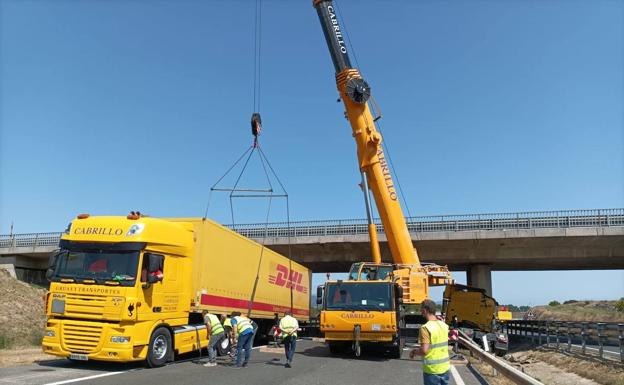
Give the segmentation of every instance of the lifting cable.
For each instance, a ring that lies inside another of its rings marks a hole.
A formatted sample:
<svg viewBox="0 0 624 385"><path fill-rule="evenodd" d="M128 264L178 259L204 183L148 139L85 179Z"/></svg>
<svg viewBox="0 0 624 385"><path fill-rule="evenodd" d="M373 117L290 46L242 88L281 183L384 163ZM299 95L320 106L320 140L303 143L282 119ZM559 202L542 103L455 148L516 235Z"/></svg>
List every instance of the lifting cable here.
<svg viewBox="0 0 624 385"><path fill-rule="evenodd" d="M406 199L400 181L399 175L393 163L389 147L387 144L387 140L385 137L382 143L382 147L387 155L390 167L393 173L402 198L402 202L406 210L408 218L412 217L407 200ZM342 12L339 4L339 0L334 0L333 2L336 7L337 12L337 16L339 19L342 30L345 34L346 40L350 50L353 56L356 67L361 74L356 52L352 44L346 23L342 15ZM371 94L371 102L375 104L374 108L380 115L371 122L366 122L375 125L377 129L383 137L383 133L381 127L381 125L378 121L381 116Z"/></svg>
<svg viewBox="0 0 624 385"><path fill-rule="evenodd" d="M285 278L289 284L290 294L290 309L293 310L293 298L291 246L290 214L288 194L259 143L259 137L262 131L262 122L260 114L261 44L262 16L262 0L256 0L255 7L254 32L253 31L254 43L253 97L253 111L251 119L251 129L253 137L253 143L243 153L211 187L204 216L204 221L207 217L213 192L229 192L231 223L231 229L236 231L236 222L234 216L234 199L241 198L268 198L268 203L263 232L259 259L252 291L248 302L247 317L251 314L258 284L266 240L268 236L268 226L273 198L284 198L286 203L286 220L288 244L289 276ZM239 188L240 182L255 152L259 158L260 163L269 188ZM242 168L235 181L233 187L218 187L224 178L244 160ZM276 180L280 190L276 192L271 181L271 176Z"/></svg>

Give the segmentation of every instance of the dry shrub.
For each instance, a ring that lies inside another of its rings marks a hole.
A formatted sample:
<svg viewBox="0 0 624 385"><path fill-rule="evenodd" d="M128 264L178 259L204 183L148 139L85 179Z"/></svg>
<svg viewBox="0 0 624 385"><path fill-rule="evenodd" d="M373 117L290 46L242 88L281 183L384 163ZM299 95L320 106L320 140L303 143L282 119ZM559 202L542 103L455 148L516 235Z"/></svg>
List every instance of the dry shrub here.
<svg viewBox="0 0 624 385"><path fill-rule="evenodd" d="M46 292L44 289L33 287L12 277L4 270L0 269L0 349L8 349L6 348L40 345L46 320L43 298Z"/></svg>

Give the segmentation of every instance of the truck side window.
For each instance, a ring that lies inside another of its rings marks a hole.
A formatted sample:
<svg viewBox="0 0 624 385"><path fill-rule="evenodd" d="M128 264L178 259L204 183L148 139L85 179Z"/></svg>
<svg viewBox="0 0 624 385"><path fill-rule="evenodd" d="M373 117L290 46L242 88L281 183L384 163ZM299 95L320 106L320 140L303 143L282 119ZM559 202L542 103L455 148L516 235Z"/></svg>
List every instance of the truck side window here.
<svg viewBox="0 0 624 385"><path fill-rule="evenodd" d="M153 254L149 253L145 253L143 259L141 271L141 282L147 282L148 274L159 276L162 278L164 274L164 256L162 255ZM159 263L155 271L149 272L150 256L154 256L159 257Z"/></svg>

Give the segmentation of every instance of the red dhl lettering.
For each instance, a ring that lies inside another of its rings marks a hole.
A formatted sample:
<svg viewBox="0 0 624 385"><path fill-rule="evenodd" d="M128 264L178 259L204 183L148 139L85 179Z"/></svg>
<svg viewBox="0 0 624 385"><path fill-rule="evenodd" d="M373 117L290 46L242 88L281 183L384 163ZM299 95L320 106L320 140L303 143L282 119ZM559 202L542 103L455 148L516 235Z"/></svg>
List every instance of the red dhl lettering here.
<svg viewBox="0 0 624 385"><path fill-rule="evenodd" d="M306 294L308 292L307 288L301 284L303 276L303 273L292 270L285 266L278 263L276 269L277 275L269 275L268 279L269 283L289 289L292 288L296 291Z"/></svg>

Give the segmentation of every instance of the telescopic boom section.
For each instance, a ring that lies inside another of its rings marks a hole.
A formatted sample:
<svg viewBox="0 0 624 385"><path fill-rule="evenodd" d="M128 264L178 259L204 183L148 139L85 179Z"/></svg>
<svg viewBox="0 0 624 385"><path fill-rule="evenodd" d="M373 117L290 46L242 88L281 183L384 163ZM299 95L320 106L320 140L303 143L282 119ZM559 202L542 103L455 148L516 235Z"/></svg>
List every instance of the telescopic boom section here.
<svg viewBox="0 0 624 385"><path fill-rule="evenodd" d="M313 4L317 11L336 72L337 88L346 109L346 113L351 125L357 148L360 171L365 172L381 218L394 262L399 264L420 265L417 253L413 246L405 221L396 190L382 147L382 137L376 129L373 117L367 102L370 95L370 87L362 78L358 70L352 67L350 62L346 43L331 0L314 0Z"/></svg>

